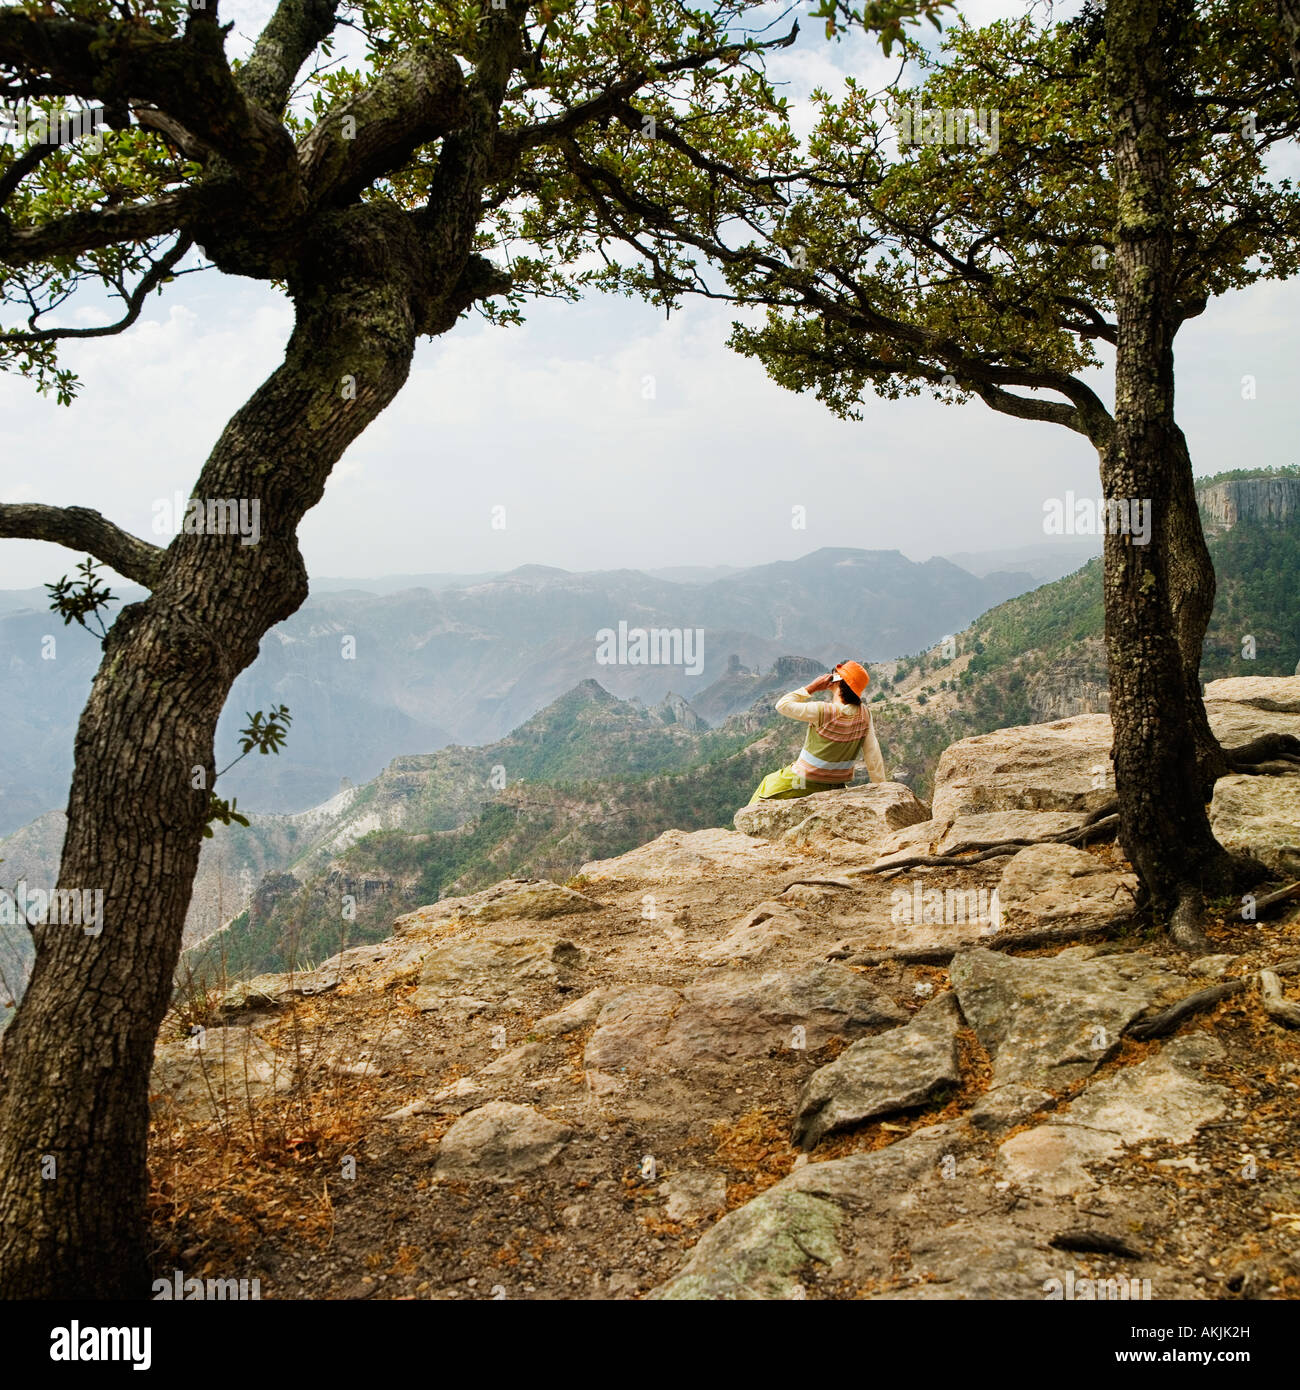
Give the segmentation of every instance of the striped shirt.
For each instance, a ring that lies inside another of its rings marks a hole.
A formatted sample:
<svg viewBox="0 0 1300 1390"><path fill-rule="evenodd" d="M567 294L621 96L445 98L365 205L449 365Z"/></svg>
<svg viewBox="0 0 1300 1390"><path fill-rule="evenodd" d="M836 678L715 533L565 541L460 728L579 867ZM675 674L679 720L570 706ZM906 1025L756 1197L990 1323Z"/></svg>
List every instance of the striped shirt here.
<svg viewBox="0 0 1300 1390"><path fill-rule="evenodd" d="M887 781L883 757L867 705L854 706L836 701L817 701L803 688L782 696L776 703L777 713L809 724L803 749L793 765L793 771L808 781L832 786L850 782L859 757L864 758L872 783Z"/></svg>

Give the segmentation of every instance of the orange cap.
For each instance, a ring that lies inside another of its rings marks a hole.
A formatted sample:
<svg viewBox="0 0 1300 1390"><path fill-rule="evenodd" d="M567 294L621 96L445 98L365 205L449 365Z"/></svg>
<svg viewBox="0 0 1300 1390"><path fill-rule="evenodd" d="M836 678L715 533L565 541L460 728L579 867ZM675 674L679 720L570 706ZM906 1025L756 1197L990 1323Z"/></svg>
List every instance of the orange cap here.
<svg viewBox="0 0 1300 1390"><path fill-rule="evenodd" d="M845 682L854 693L860 697L869 684L870 678L868 673L862 665L852 660L838 664L834 669L834 674Z"/></svg>

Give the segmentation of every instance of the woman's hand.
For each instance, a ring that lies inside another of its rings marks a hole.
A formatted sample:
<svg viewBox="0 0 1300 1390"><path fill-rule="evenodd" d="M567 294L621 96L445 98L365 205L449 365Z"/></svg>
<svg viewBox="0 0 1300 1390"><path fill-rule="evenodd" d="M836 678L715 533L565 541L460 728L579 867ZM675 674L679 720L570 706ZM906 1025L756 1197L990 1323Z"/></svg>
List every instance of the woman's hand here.
<svg viewBox="0 0 1300 1390"><path fill-rule="evenodd" d="M814 681L808 684L805 688L809 694L814 694L827 689L835 682L836 678L833 673L828 673L819 677Z"/></svg>

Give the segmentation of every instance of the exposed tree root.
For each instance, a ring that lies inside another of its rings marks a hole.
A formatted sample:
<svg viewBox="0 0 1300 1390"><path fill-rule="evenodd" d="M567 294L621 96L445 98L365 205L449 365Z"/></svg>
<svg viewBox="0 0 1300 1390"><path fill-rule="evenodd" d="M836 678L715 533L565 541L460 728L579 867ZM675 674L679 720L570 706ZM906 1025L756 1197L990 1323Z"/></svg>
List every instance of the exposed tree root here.
<svg viewBox="0 0 1300 1390"><path fill-rule="evenodd" d="M848 876L864 876L878 873L884 875L912 867L963 867L1018 853L1022 849L1033 845L1052 843L1073 844L1094 835L1108 832L1118 826L1118 816L1102 808L1102 814L1073 830L1032 839L1016 839L996 842L973 853L964 850L958 854L942 855L920 855L845 869L843 877L803 878L790 881L782 891L798 885L828 886L842 888L859 887Z"/></svg>
<svg viewBox="0 0 1300 1390"><path fill-rule="evenodd" d="M1004 930L975 940L948 945L908 947L885 951L866 951L854 954L837 950L829 955L827 959L842 959L853 965L875 965L893 962L909 964L948 965L958 953L975 947L1001 951L1037 947L1053 944L1071 944L1108 937L1136 919L1126 918L1120 921L1092 927L1069 926L1013 931Z"/></svg>
<svg viewBox="0 0 1300 1390"><path fill-rule="evenodd" d="M1282 888L1256 898L1255 906L1257 913L1280 902L1290 899L1300 897L1300 880L1296 880Z"/></svg>
<svg viewBox="0 0 1300 1390"><path fill-rule="evenodd" d="M1091 1229L1071 1228L1050 1238L1048 1244L1055 1249L1086 1253L1109 1254L1128 1259L1140 1259L1144 1257L1141 1251L1120 1237L1109 1232Z"/></svg>
<svg viewBox="0 0 1300 1390"><path fill-rule="evenodd" d="M1204 901L1200 888L1192 885L1183 885L1178 891L1177 900L1169 921L1169 933L1174 943L1181 948L1195 954L1208 954L1213 950L1212 945L1199 924L1204 908Z"/></svg>
<svg viewBox="0 0 1300 1390"><path fill-rule="evenodd" d="M1245 775L1267 774L1275 771L1274 764L1283 764L1280 770L1288 772L1300 771L1300 740L1293 735L1275 732L1264 735L1245 744L1223 751L1231 772Z"/></svg>
<svg viewBox="0 0 1300 1390"><path fill-rule="evenodd" d="M1196 992L1177 1002L1154 1016L1136 1021L1127 1031L1134 1038L1144 1040L1165 1036L1173 1031L1186 1019L1215 1006L1223 1000L1244 992L1253 986L1262 973L1278 976L1300 973L1300 958L1290 958L1275 965L1268 971L1219 983Z"/></svg>
<svg viewBox="0 0 1300 1390"><path fill-rule="evenodd" d="M1261 970L1257 977L1263 1000L1263 1004L1266 1014L1275 1021L1291 1027L1300 1027L1300 1005L1285 998L1277 970Z"/></svg>

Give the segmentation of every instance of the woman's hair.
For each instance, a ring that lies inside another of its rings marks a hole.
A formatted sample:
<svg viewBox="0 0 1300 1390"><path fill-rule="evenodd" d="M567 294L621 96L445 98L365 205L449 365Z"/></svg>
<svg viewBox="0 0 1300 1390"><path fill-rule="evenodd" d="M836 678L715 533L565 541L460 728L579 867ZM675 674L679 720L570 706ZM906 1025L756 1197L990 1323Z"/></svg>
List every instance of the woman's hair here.
<svg viewBox="0 0 1300 1390"><path fill-rule="evenodd" d="M851 689L843 679L837 679L836 684L838 697L845 703L855 705L861 705L861 697Z"/></svg>

